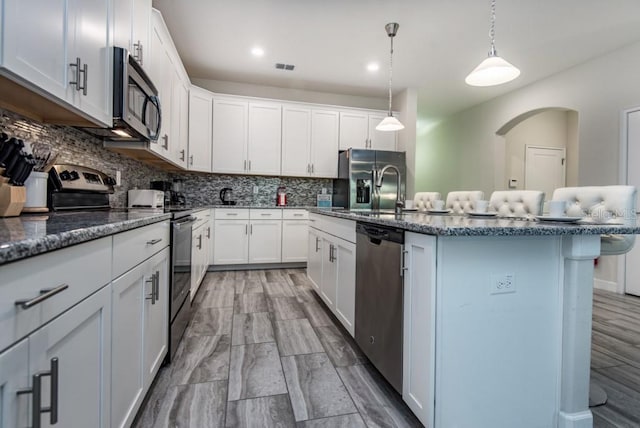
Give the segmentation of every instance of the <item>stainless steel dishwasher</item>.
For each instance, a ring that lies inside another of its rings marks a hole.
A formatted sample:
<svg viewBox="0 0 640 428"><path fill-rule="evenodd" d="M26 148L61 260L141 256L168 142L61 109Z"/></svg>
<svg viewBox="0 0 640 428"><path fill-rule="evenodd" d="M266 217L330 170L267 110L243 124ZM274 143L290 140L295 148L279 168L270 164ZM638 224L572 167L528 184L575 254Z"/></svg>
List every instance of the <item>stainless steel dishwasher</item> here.
<svg viewBox="0 0 640 428"><path fill-rule="evenodd" d="M401 229L362 223L356 223L356 280L355 337L356 342L377 369L398 392L402 394L402 384L403 298L403 279L402 275L404 234Z"/></svg>

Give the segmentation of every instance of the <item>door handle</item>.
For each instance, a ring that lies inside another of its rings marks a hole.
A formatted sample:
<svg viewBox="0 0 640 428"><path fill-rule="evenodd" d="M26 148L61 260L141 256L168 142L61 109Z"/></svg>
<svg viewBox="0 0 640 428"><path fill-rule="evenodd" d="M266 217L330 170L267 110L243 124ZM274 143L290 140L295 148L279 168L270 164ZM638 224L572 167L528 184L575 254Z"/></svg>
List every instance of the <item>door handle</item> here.
<svg viewBox="0 0 640 428"><path fill-rule="evenodd" d="M186 160L185 159L185 151L184 149L180 151L181 156L180 159L182 161Z"/></svg>
<svg viewBox="0 0 640 428"><path fill-rule="evenodd" d="M156 301L159 301L159 290L160 292L159 285L159 271L156 271L153 275L154 281L154 285L155 297Z"/></svg>
<svg viewBox="0 0 640 428"><path fill-rule="evenodd" d="M210 238L211 236L211 231L210 227L207 227L207 236L205 237Z"/></svg>
<svg viewBox="0 0 640 428"><path fill-rule="evenodd" d="M316 237L315 252L318 252L319 250L319 239L320 238Z"/></svg>
<svg viewBox="0 0 640 428"><path fill-rule="evenodd" d="M243 170L245 170L246 172L247 168L247 162L248 161L244 160L244 163Z"/></svg>
<svg viewBox="0 0 640 428"><path fill-rule="evenodd" d="M162 239L161 238L157 238L146 242L147 245L154 245L162 241Z"/></svg>
<svg viewBox="0 0 640 428"><path fill-rule="evenodd" d="M401 252L401 256L400 265L401 265L400 272L400 276L404 276L405 272L409 269L407 265L406 264L406 255L408 255L409 251L404 249L404 245L403 248Z"/></svg>
<svg viewBox="0 0 640 428"><path fill-rule="evenodd" d="M80 78L81 60L78 56L75 63L70 63L69 66L75 68L75 80L69 82L70 85L74 85L75 86L77 91L80 91Z"/></svg>
<svg viewBox="0 0 640 428"><path fill-rule="evenodd" d="M15 301L15 305L19 306L23 309L28 309L46 300L67 289L70 286L67 284L63 284L51 289L44 289L40 290L40 295L35 297L31 299L24 299Z"/></svg>
<svg viewBox="0 0 640 428"><path fill-rule="evenodd" d="M87 90L88 70L88 64L85 63L81 71L79 72L83 74L83 82L82 86L78 87L78 90L82 90L83 95L86 96L87 94Z"/></svg>
<svg viewBox="0 0 640 428"><path fill-rule="evenodd" d="M147 300L151 300L151 304L155 306L156 300L156 292L155 288L156 288L155 274L152 274L151 278L146 279L144 283L151 283L151 295L145 298Z"/></svg>
<svg viewBox="0 0 640 428"><path fill-rule="evenodd" d="M162 147L166 150L168 150L168 142L169 138L167 134L166 133L163 137L164 143Z"/></svg>
<svg viewBox="0 0 640 428"><path fill-rule="evenodd" d="M251 171L251 160L248 160L248 171Z"/></svg>
<svg viewBox="0 0 640 428"><path fill-rule="evenodd" d="M17 391L17 395L28 394L32 394L32 428L41 428L41 413L50 413L49 424L53 425L58 422L59 374L58 366L59 360L55 357L50 360L50 370L36 373L32 376L32 387ZM50 407L42 408L42 376L51 376L50 389Z"/></svg>
<svg viewBox="0 0 640 428"><path fill-rule="evenodd" d="M194 156L192 155L189 156L190 161L190 165L193 165L193 162Z"/></svg>

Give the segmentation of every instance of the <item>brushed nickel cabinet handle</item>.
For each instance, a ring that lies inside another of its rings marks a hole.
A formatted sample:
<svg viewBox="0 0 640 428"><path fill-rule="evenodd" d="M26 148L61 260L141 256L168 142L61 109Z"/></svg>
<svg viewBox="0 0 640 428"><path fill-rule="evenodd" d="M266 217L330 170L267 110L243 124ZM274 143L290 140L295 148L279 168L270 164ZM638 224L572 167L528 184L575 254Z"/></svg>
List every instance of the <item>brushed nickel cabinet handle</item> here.
<svg viewBox="0 0 640 428"><path fill-rule="evenodd" d="M77 91L81 90L80 85L80 78L81 60L78 56L75 63L70 63L69 66L75 68L75 80L73 81L69 81L69 84L75 86Z"/></svg>
<svg viewBox="0 0 640 428"><path fill-rule="evenodd" d="M83 83L81 87L78 87L78 90L82 90L83 95L86 96L87 94L87 90L88 70L88 65L85 63L82 70L79 72L83 74Z"/></svg>
<svg viewBox="0 0 640 428"><path fill-rule="evenodd" d="M194 161L194 156L192 155L189 156L190 161L189 161L191 166L193 165Z"/></svg>
<svg viewBox="0 0 640 428"><path fill-rule="evenodd" d="M318 237L314 238L316 239L315 252L318 252L319 250L319 243L320 239Z"/></svg>
<svg viewBox="0 0 640 428"><path fill-rule="evenodd" d="M244 160L244 163L243 170L245 170L246 172L247 168L247 162L248 161Z"/></svg>
<svg viewBox="0 0 640 428"><path fill-rule="evenodd" d="M58 385L59 381L58 358L55 357L50 360L50 370L36 373L32 376L32 387L17 391L17 395L26 394L32 394L32 428L41 428L41 413L50 413L49 424L54 426L58 421L58 412L59 392ZM42 408L42 376L51 376L50 389L50 407Z"/></svg>
<svg viewBox="0 0 640 428"><path fill-rule="evenodd" d="M168 150L168 146L169 144L168 142L169 138L167 134L166 134L162 137L164 141L164 143L162 147L166 150Z"/></svg>
<svg viewBox="0 0 640 428"><path fill-rule="evenodd" d="M151 294L144 299L148 300L151 300L151 304L155 306L156 301L155 284L155 276L156 275L152 274L151 278L146 279L144 283L151 283Z"/></svg>
<svg viewBox="0 0 640 428"><path fill-rule="evenodd" d="M407 271L409 269L406 264L406 255L408 255L409 251L403 248L401 253L401 257L400 264L401 265L400 272L400 276L404 276L406 270Z"/></svg>
<svg viewBox="0 0 640 428"><path fill-rule="evenodd" d="M157 239L153 239L146 242L147 245L154 245L162 241L162 239L160 238L155 238Z"/></svg>
<svg viewBox="0 0 640 428"><path fill-rule="evenodd" d="M211 228L209 227L207 227L207 233L206 237L209 239L211 236Z"/></svg>
<svg viewBox="0 0 640 428"><path fill-rule="evenodd" d="M180 151L181 157L180 155L180 160L183 161L185 160L185 151L184 149Z"/></svg>
<svg viewBox="0 0 640 428"><path fill-rule="evenodd" d="M15 305L19 306L23 309L28 309L52 297L69 288L69 284L63 284L59 286L51 289L44 289L40 290L40 295L37 296L31 299L23 299L15 301Z"/></svg>
<svg viewBox="0 0 640 428"><path fill-rule="evenodd" d="M159 276L160 272L158 271L156 271L153 275L154 281L155 293L155 297L156 301L159 301L160 299L160 294L159 281L160 277Z"/></svg>
<svg viewBox="0 0 640 428"><path fill-rule="evenodd" d="M251 160L249 160L248 163L248 171L251 171Z"/></svg>

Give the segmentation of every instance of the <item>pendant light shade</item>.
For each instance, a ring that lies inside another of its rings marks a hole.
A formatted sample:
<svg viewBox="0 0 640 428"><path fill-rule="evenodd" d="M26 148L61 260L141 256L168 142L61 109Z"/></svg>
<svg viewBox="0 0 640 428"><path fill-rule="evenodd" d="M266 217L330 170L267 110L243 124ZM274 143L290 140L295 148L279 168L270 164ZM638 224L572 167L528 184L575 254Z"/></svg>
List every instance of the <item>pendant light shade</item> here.
<svg viewBox="0 0 640 428"><path fill-rule="evenodd" d="M491 47L487 58L483 61L466 77L465 81L468 85L475 86L492 86L506 83L517 78L520 74L520 70L499 56L495 48L495 0L491 0L491 26L490 31Z"/></svg>
<svg viewBox="0 0 640 428"><path fill-rule="evenodd" d="M390 56L389 79L389 105L388 116L381 121L376 127L375 129L379 131L395 131L404 129L404 125L397 119L393 116L392 109L392 71L393 49L393 39L397 33L399 26L397 23L386 23L385 29L391 41L390 46Z"/></svg>

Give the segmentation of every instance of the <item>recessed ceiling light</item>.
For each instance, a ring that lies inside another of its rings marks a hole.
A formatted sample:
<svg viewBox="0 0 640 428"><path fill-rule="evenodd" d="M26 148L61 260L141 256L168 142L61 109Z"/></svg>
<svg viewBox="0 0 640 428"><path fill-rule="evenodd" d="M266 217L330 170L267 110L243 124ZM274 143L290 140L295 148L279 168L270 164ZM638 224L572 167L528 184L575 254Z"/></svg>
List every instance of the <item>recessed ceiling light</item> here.
<svg viewBox="0 0 640 428"><path fill-rule="evenodd" d="M367 66L366 67L369 72L375 72L379 70L379 64L374 62L367 64Z"/></svg>
<svg viewBox="0 0 640 428"><path fill-rule="evenodd" d="M264 49L263 49L260 47L256 46L251 49L251 54L256 57L260 57L264 56Z"/></svg>

